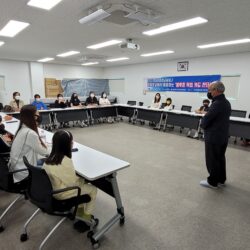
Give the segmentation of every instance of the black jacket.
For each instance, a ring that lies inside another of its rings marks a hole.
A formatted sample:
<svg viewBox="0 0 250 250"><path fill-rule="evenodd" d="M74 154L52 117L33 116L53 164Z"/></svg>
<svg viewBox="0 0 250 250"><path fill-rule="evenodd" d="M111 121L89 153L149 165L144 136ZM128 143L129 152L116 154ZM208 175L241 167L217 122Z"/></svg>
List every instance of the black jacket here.
<svg viewBox="0 0 250 250"><path fill-rule="evenodd" d="M229 132L229 120L231 112L231 107L230 102L226 99L224 94L219 95L213 98L213 101L209 109L209 110L203 118L201 124L201 126L204 130L205 138L205 142L213 144L222 145L227 143L228 142Z"/></svg>
<svg viewBox="0 0 250 250"><path fill-rule="evenodd" d="M97 104L98 106L98 101L96 97L90 98L92 97L88 97L85 102L85 104L86 106L90 104Z"/></svg>
<svg viewBox="0 0 250 250"><path fill-rule="evenodd" d="M73 106L77 106L81 103L79 99L77 98L71 98L70 100L70 104L73 104Z"/></svg>
<svg viewBox="0 0 250 250"><path fill-rule="evenodd" d="M56 100L55 103L55 108L66 108L68 105L64 102L60 102L60 104L58 100Z"/></svg>

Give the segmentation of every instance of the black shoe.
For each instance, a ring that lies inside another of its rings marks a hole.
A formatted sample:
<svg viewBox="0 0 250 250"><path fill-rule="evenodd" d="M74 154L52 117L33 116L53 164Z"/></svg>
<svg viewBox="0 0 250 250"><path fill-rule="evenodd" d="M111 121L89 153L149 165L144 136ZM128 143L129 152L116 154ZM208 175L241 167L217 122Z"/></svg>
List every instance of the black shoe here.
<svg viewBox="0 0 250 250"><path fill-rule="evenodd" d="M73 226L75 230L79 232L79 233L83 233L87 231L89 231L90 227L91 226L89 226L83 221L79 220L75 222Z"/></svg>

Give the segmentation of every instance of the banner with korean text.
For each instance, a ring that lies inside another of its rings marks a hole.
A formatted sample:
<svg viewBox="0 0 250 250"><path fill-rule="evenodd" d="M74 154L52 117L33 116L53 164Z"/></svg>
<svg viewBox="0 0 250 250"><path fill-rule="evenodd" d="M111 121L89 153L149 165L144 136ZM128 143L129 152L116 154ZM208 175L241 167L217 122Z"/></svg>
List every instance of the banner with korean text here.
<svg viewBox="0 0 250 250"><path fill-rule="evenodd" d="M148 91L165 92L163 91L185 92L207 92L208 86L214 81L220 80L221 79L221 75L201 75L199 76L175 76L169 77L151 78L147 78L145 82L145 90Z"/></svg>

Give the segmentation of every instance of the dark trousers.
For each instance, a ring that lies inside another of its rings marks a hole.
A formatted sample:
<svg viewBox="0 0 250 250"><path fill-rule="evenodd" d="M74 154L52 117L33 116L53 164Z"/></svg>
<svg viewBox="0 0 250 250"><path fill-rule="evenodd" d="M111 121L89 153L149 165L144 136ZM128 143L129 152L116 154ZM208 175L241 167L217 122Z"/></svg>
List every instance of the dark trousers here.
<svg viewBox="0 0 250 250"><path fill-rule="evenodd" d="M226 161L225 154L227 146L227 143L222 145L211 144L207 142L205 142L205 148L206 164L209 175L210 176L206 179L210 185L217 186L219 182L220 183L224 183L226 180Z"/></svg>

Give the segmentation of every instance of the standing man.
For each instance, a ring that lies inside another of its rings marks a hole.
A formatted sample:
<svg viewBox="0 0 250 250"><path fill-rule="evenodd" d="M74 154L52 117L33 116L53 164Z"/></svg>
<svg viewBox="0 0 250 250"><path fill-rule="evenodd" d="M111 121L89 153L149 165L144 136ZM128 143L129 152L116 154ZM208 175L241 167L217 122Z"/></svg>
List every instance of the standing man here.
<svg viewBox="0 0 250 250"><path fill-rule="evenodd" d="M213 100L208 112L205 115L201 122L201 126L204 130L205 138L205 148L206 164L209 176L206 180L202 180L200 183L201 186L211 188L216 188L221 185L224 185L226 180L226 161L225 154L228 142L229 132L229 120L231 112L231 106L229 102L225 97L224 93L225 87L223 83L219 81L216 81L211 84L208 89L208 98Z"/></svg>

